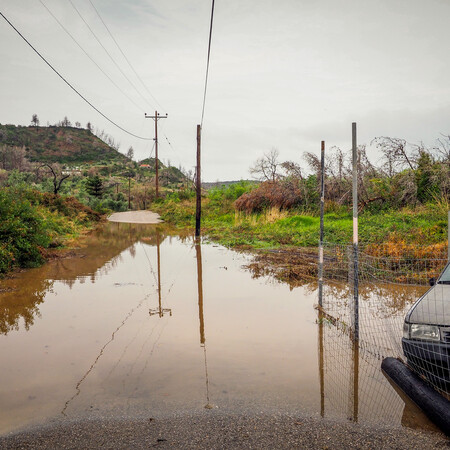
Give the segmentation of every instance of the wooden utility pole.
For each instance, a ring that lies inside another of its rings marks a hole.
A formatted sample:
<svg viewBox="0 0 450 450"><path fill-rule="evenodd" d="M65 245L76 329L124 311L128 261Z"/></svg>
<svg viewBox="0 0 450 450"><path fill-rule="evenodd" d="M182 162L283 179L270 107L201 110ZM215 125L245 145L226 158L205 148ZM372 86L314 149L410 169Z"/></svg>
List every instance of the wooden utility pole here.
<svg viewBox="0 0 450 450"><path fill-rule="evenodd" d="M145 118L150 118L154 119L155 123L155 178L155 194L157 199L159 195L159 184L158 163L159 163L158 158L158 139L157 124L159 119L168 118L168 113L164 116L160 116L160 115L156 110L154 116L147 115L147 113L145 113Z"/></svg>
<svg viewBox="0 0 450 450"><path fill-rule="evenodd" d="M201 220L201 160L200 156L201 148L201 125L197 125L197 155L196 178L196 221L195 236L198 237L200 236Z"/></svg>
<svg viewBox="0 0 450 450"><path fill-rule="evenodd" d="M128 208L130 211L131 207L131 174L129 174L128 191Z"/></svg>

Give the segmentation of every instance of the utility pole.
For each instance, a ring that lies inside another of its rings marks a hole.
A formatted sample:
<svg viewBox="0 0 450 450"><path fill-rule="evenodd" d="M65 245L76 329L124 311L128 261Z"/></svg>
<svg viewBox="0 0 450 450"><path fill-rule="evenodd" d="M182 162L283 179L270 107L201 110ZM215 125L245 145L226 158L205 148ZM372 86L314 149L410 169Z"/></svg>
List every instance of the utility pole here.
<svg viewBox="0 0 450 450"><path fill-rule="evenodd" d="M145 113L145 118L150 118L154 119L155 123L155 139L154 137L155 143L155 184L156 198L158 198L159 194L159 185L158 164L158 139L157 124L159 119L168 118L167 112L165 116L161 116L156 110L154 116L147 115L147 113Z"/></svg>
<svg viewBox="0 0 450 450"><path fill-rule="evenodd" d="M200 236L201 222L201 160L200 156L201 148L201 125L197 125L197 155L196 178L196 219L195 236L198 237Z"/></svg>
<svg viewBox="0 0 450 450"><path fill-rule="evenodd" d="M131 174L129 174L128 191L128 208L130 211L131 207L131 194L130 196L131 192Z"/></svg>

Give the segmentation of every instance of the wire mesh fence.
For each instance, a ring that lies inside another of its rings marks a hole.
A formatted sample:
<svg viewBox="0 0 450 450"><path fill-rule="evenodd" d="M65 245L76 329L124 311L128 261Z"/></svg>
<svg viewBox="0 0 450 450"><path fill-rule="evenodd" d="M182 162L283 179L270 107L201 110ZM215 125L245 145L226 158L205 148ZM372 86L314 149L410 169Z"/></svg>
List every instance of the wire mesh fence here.
<svg viewBox="0 0 450 450"><path fill-rule="evenodd" d="M357 342L358 359L357 364L366 370L373 368L382 375L379 369L382 359L390 356L399 358L437 390L446 396L450 394L449 360L450 350L450 267L448 263L447 246L375 245L360 246L358 253L358 288L357 303L355 296L355 284L352 246L324 244L324 257L323 280L320 320L328 325L326 334L330 335L331 331L345 337L347 344L333 337L337 345L352 346ZM350 358L348 363L355 364L355 358ZM328 364L332 364L333 359L328 357ZM340 370L344 370L341 359ZM374 371L372 377L378 377Z"/></svg>

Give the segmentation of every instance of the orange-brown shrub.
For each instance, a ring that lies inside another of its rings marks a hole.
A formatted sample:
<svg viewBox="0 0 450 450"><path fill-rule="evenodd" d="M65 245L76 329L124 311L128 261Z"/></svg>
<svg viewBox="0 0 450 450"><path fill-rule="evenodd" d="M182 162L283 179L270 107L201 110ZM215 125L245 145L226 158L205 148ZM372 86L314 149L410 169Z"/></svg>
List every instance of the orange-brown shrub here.
<svg viewBox="0 0 450 450"><path fill-rule="evenodd" d="M269 181L261 183L259 187L249 192L244 194L236 200L235 205L236 209L247 213L260 212L268 208L289 209L301 205L302 201L302 197L301 192L295 181Z"/></svg>

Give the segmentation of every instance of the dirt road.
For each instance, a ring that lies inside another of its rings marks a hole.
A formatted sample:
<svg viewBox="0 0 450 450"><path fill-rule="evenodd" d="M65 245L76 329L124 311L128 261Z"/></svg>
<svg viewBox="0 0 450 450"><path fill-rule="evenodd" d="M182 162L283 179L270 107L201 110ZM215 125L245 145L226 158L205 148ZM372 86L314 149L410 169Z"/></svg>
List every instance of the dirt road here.
<svg viewBox="0 0 450 450"><path fill-rule="evenodd" d="M155 224L163 222L158 214L150 211L144 210L137 211L118 212L111 214L108 218L109 221L114 222L128 223L149 224Z"/></svg>

